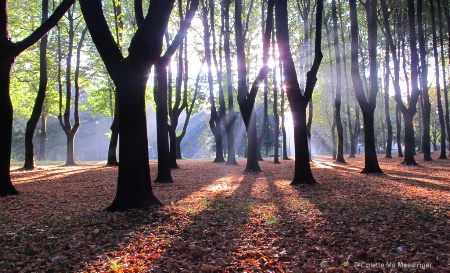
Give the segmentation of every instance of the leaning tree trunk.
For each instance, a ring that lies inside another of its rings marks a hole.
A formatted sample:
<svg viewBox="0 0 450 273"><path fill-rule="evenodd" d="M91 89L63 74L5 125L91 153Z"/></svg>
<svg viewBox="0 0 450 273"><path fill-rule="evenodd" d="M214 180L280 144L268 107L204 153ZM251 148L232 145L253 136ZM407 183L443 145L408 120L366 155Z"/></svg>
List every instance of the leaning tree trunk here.
<svg viewBox="0 0 450 273"><path fill-rule="evenodd" d="M47 59L46 55L47 53L48 35L45 35L41 40L39 49L40 53L39 59L40 65L39 85L38 92L33 109L31 116L27 123L26 127L25 136L25 156L24 169L30 170L35 168L34 153L34 142L33 144L35 130L39 121L41 115L46 93L48 79L47 70ZM48 18L48 0L44 0L42 3L42 18L41 23L45 22Z"/></svg>

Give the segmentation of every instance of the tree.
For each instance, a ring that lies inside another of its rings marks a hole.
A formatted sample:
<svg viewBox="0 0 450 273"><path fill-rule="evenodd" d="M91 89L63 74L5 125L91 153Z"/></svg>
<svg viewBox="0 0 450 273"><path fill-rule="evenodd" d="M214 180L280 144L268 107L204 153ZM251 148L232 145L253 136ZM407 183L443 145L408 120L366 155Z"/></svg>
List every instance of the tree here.
<svg viewBox="0 0 450 273"><path fill-rule="evenodd" d="M356 0L350 0L351 44L351 74L356 97L360 106L363 116L363 120L365 144L365 166L361 173L380 173L382 172L378 164L375 144L374 125L374 114L376 106L376 97L378 92L377 71L377 12L376 8L377 4L377 0L369 0L365 2L366 13L368 20L368 33L369 51L370 73L370 86L369 97L367 100L365 93L359 70L358 55L359 42L358 39L358 22L356 4Z"/></svg>
<svg viewBox="0 0 450 273"><path fill-rule="evenodd" d="M215 44L213 41L213 45L211 48L211 37L215 42L214 27L214 2L210 0L209 4L209 11L205 3L203 4L202 13L202 19L204 30L204 36L203 36L205 48L205 58L208 69L208 73L209 95L211 111L210 116L209 124L215 140L215 157L214 162L217 163L225 162L223 154L223 143L222 138L221 123L223 118L222 111L217 111L214 93L214 85L212 71L212 60L215 55ZM219 90L221 87L221 79L218 78L219 86ZM209 18L210 23L208 25L208 10L210 15ZM223 91L219 91L219 93L223 94ZM213 31L211 36L210 29ZM218 77L221 77L220 73ZM216 68L219 70L221 68Z"/></svg>
<svg viewBox="0 0 450 273"><path fill-rule="evenodd" d="M390 80L389 82L390 74L390 67L389 48L389 44L386 39L385 56L385 66L384 89L384 99L385 113L385 117L387 128L387 137L385 154L385 158L392 158L392 125L390 117L389 96L389 88Z"/></svg>
<svg viewBox="0 0 450 273"><path fill-rule="evenodd" d="M34 44L48 32L51 28L55 26L68 9L73 4L74 0L63 0L51 16L26 38L18 42L12 42L9 30L8 17L8 9L7 0L0 0L0 48L2 48L0 55L0 196L18 193L11 181L10 172L11 143L12 137L13 109L10 97L10 81L11 73L16 57L28 48Z"/></svg>
<svg viewBox="0 0 450 273"><path fill-rule="evenodd" d="M423 131L422 138L422 148L424 155L424 161L431 161L430 142L430 117L431 105L428 92L428 88L427 79L428 75L427 60L426 44L424 31L423 14L423 0L417 0L417 13L418 35L419 46L420 62L420 78L422 110Z"/></svg>
<svg viewBox="0 0 450 273"><path fill-rule="evenodd" d="M294 177L291 184L315 184L316 182L312 174L310 165L306 121L306 109L312 95L317 80L316 76L323 56L321 49L321 37L322 23L323 1L317 0L316 13L316 22L314 54L314 61L310 71L306 74L306 83L304 93L300 88L294 64L290 50L287 5L287 0L277 0L275 4L276 18L276 34L280 56L284 69L284 76L287 94L293 118L295 153L295 170Z"/></svg>
<svg viewBox="0 0 450 273"><path fill-rule="evenodd" d="M338 143L337 156L336 161L341 163L345 163L343 152L343 145L344 141L343 136L343 128L341 116L341 100L342 78L339 42L338 36L337 15L336 1L332 0L332 7L333 29L333 40L335 52L336 66L335 64L336 72L336 84L335 89L336 87L335 98L335 117L337 129L338 137Z"/></svg>
<svg viewBox="0 0 450 273"><path fill-rule="evenodd" d="M440 154L439 159L447 159L446 152L446 129L442 104L441 93L440 78L439 57L437 47L437 36L435 14L434 0L429 0L430 6L430 11L432 27L432 32L433 52L434 62L436 74L436 95L438 115L440 127ZM440 13L440 9L438 12Z"/></svg>
<svg viewBox="0 0 450 273"><path fill-rule="evenodd" d="M273 2L269 0L266 27L266 29L263 40L263 65L258 74L249 92L247 84L247 73L245 53L244 48L245 42L242 24L242 0L235 0L235 28L236 46L238 83L238 96L237 98L243 120L247 131L248 149L246 171L255 172L260 172L261 170L258 163L257 152L257 139L256 118L256 114L254 109L255 99L259 88L270 69L267 64L268 62L271 30L273 22L270 16L273 15Z"/></svg>
<svg viewBox="0 0 450 273"><path fill-rule="evenodd" d="M103 13L101 0L80 0L81 9L93 41L113 81L117 88L118 100L119 122L121 139L119 146L120 160L116 195L112 203L106 210L113 211L121 211L134 208L144 208L154 205L160 205L161 203L152 192L149 168L148 147L145 108L145 91L151 68L159 58L162 50L163 38L173 6L175 0L152 0L149 5L147 15L144 17L139 6L140 1L135 1L136 21L140 22L128 48L129 55L124 58L112 35Z"/></svg>
<svg viewBox="0 0 450 273"><path fill-rule="evenodd" d="M25 135L25 156L24 169L28 169L30 170L35 168L34 155L34 135L37 124L41 115L46 93L48 79L47 70L47 53L48 35L44 35L41 40L39 48L40 52L39 59L40 64L39 77L39 87L32 113L27 123ZM48 0L44 0L42 3L42 19L41 23L44 23L48 18ZM44 117L42 121L44 125ZM45 144L45 138L44 140L44 146Z"/></svg>
<svg viewBox="0 0 450 273"><path fill-rule="evenodd" d="M75 92L73 99L73 112L74 123L72 127L70 119L72 104L72 60L76 29L74 19L75 5L70 9L69 9L67 18L69 22L68 33L68 48L66 60L65 83L65 103L63 107L63 88L61 71L62 59L61 34L59 25L58 27L58 54L59 58L58 69L58 80L59 102L59 113L58 118L60 125L66 136L66 161L65 165L68 166L76 165L74 157L74 144L75 136L80 125L79 110L79 95L80 91L79 82L79 75L81 50L87 29L83 29L76 51L77 49L76 69L74 77ZM64 106L64 113L62 113L62 109Z"/></svg>

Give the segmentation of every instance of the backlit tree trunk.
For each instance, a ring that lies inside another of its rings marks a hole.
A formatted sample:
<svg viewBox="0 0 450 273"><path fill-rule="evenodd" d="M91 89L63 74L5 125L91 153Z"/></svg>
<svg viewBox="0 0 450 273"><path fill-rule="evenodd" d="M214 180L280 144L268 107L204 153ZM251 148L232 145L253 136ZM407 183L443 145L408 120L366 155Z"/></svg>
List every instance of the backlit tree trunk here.
<svg viewBox="0 0 450 273"><path fill-rule="evenodd" d="M120 50L114 40L103 13L101 0L80 0L81 8L92 38L112 79L117 87L119 104L119 119L121 139L119 143L120 162L116 195L112 203L106 210L113 211L121 211L134 208L144 208L154 205L161 205L160 201L155 197L152 191L149 168L148 147L145 108L145 91L151 68L159 58L162 50L163 38L175 0L151 0L146 18L137 17L142 22L133 37L128 49L129 55L124 59Z"/></svg>
<svg viewBox="0 0 450 273"><path fill-rule="evenodd" d="M306 74L306 83L304 92L301 91L297 77L294 64L290 50L288 22L287 0L277 0L275 4L277 35L278 48L280 53L280 57L283 62L286 90L293 118L295 153L295 170L294 177L291 184L315 184L316 182L312 174L309 157L307 128L306 119L306 110L308 103L311 99L313 90L317 80L316 76L323 56L321 50L321 38L322 22L323 0L318 0L316 8L316 30L314 60L311 70Z"/></svg>
<svg viewBox="0 0 450 273"><path fill-rule="evenodd" d="M370 86L369 97L367 100L364 91L363 84L359 70L358 51L359 46L358 35L358 22L356 4L356 0L350 0L351 44L351 74L356 97L360 106L363 116L363 120L365 144L365 166L361 173L380 173L382 172L378 164L375 144L374 125L374 114L376 106L376 97L378 92L376 51L377 41L376 0L368 0L366 3L366 12L368 19L369 58L370 66Z"/></svg>

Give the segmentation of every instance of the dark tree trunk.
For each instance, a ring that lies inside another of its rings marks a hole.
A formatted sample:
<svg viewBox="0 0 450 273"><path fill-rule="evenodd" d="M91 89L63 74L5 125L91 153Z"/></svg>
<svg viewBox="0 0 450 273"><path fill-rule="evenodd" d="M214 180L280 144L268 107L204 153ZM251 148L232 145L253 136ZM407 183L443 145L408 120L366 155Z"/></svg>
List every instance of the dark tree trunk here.
<svg viewBox="0 0 450 273"><path fill-rule="evenodd" d="M224 35L224 53L226 69L227 86L228 106L228 114L226 119L224 119L224 123L227 135L228 149L227 165L237 165L235 153L236 153L235 148L234 129L236 118L236 114L234 109L234 105L232 77L231 51L230 48L230 35ZM222 10L223 25L225 33L230 33L230 23L229 12L231 1L229 0L224 0L224 6Z"/></svg>
<svg viewBox="0 0 450 273"><path fill-rule="evenodd" d="M18 194L18 192L12 184L10 174L11 141L12 139L13 109L10 97L10 78L15 59L18 56L25 50L34 44L48 32L51 28L55 26L60 19L74 2L73 0L65 0L58 6L50 17L24 40L14 43L11 40L8 25L8 18L7 1L1 0L0 3L0 48L2 49L0 52L0 196L4 196L12 194Z"/></svg>
<svg viewBox="0 0 450 273"><path fill-rule="evenodd" d="M447 133L448 141L448 147L450 151L450 117L448 95L447 83L445 58L444 51L443 23L441 8L441 0L437 0L438 8L439 27L440 45L441 59L443 75L444 91L444 97L445 117L445 121ZM447 21L448 23L450 17L448 8L444 10L447 17ZM450 25L448 24L447 23L449 31L450 33Z"/></svg>
<svg viewBox="0 0 450 273"><path fill-rule="evenodd" d="M0 196L12 195L19 193L12 184L10 176L10 168L11 146L12 137L13 115L13 107L9 95L10 75L14 61L14 56L10 56L6 55L6 46L10 47L9 42L7 46L4 41L0 41L0 46L2 49L0 61ZM0 14L0 17L4 14Z"/></svg>
<svg viewBox="0 0 450 273"><path fill-rule="evenodd" d="M274 130L274 163L276 164L280 164L279 157L279 139L280 133L279 129L280 121L279 123L278 104L278 89L277 72L277 68L276 63L273 68L273 97L274 95L273 101L273 105L274 123L275 121ZM275 50L275 46L273 46L272 49L272 58L276 60ZM275 45L275 35L273 30L272 33L272 45Z"/></svg>
<svg viewBox="0 0 450 273"><path fill-rule="evenodd" d="M43 106L45 99L48 78L47 71L47 60L46 55L47 53L48 35L45 35L41 40L39 50L40 48L40 54L39 58L40 66L39 85L38 92L33 109L31 116L27 123L26 127L25 136L25 156L24 169L31 170L35 168L34 153L34 142L33 144L35 130L39 121L42 111ZM41 22L44 23L48 18L48 0L42 0L42 18Z"/></svg>
<svg viewBox="0 0 450 273"><path fill-rule="evenodd" d="M387 138L385 154L385 158L392 158L392 139L393 135L392 126L390 115L389 98L389 84L390 68L389 61L390 63L389 54L389 45L387 41L386 43L385 54L385 75L384 84L385 88L384 93L384 97L385 117L387 129Z"/></svg>
<svg viewBox="0 0 450 273"><path fill-rule="evenodd" d="M111 137L108 150L107 166L118 166L119 164L117 157L117 148L119 136L119 119L118 104L117 95L115 101L114 114L113 121L110 128L111 132ZM116 89L115 94L117 94L117 90Z"/></svg>
<svg viewBox="0 0 450 273"><path fill-rule="evenodd" d="M370 70L370 87L368 101L366 98L359 70L358 55L358 30L358 24L356 4L356 0L350 0L351 44L351 74L356 97L360 106L363 115L365 146L365 166L361 173L380 173L382 172L379 166L376 151L374 129L374 113L376 106L376 98L378 90L377 74L376 51L377 41L376 0L369 0L366 3L366 12L368 19L369 52ZM371 126L370 128L365 126Z"/></svg>
<svg viewBox="0 0 450 273"><path fill-rule="evenodd" d="M45 153L46 147L47 127L47 114L42 114L41 117L41 129L39 135L39 149L38 160L40 160L42 161L46 159L46 155Z"/></svg>
<svg viewBox="0 0 450 273"><path fill-rule="evenodd" d="M235 24L236 46L238 69L238 96L237 98L247 132L248 147L246 171L253 172L260 172L261 170L258 162L257 151L257 141L256 118L256 114L254 109L255 99L260 86L270 69L267 64L269 56L270 37L273 24L273 0L269 0L266 27L263 39L263 66L260 70L257 77L253 83L250 92L248 92L247 81L247 73L245 53L244 49L245 43L241 17L242 17L242 0L235 0Z"/></svg>
<svg viewBox="0 0 450 273"><path fill-rule="evenodd" d="M81 50L87 30L86 28L83 30L77 47L76 56L76 68L74 80L75 84L75 92L73 100L74 102L74 111L73 115L74 119L74 123L72 127L70 120L72 95L71 68L71 63L73 51L75 30L73 14L74 12L74 6L73 9L68 12L69 27L68 34L69 35L68 50L66 62L66 93L64 114L62 114L62 89L60 67L58 72L59 80L60 112L58 118L60 125L64 132L67 140L66 146L66 166L71 166L76 165L74 155L74 142L76 133L80 125L79 113L78 111L79 93L80 89L79 84L79 70L80 66ZM58 41L58 50L61 51L60 40ZM61 52L59 52L59 58L61 58Z"/></svg>
<svg viewBox="0 0 450 273"><path fill-rule="evenodd" d="M171 174L170 167L169 141L168 136L169 129L168 122L168 112L167 97L168 93L167 80L167 67L165 62L161 60L155 64L155 95L156 109L157 139L158 161L158 175L154 182L167 183L172 183L173 181Z"/></svg>
<svg viewBox="0 0 450 273"><path fill-rule="evenodd" d="M427 58L426 46L424 30L423 15L423 0L417 0L417 13L418 35L419 47L421 66L420 80L422 96L421 95L423 105L422 112L423 129L422 140L422 148L424 155L424 161L431 161L431 146L430 129L431 109L431 105L428 92L427 77L428 77Z"/></svg>
<svg viewBox="0 0 450 273"><path fill-rule="evenodd" d="M119 144L120 161L116 197L107 210L112 211L121 211L134 208L144 208L154 205L161 205L160 201L155 197L152 191L149 168L148 147L145 108L145 93L148 77L152 66L159 58L162 49L163 37L175 1L151 1L147 15L133 37L129 49L129 56L124 59L110 32L102 10L102 0L80 0L82 11L94 42L111 77L118 88L119 112L119 119L121 139Z"/></svg>
<svg viewBox="0 0 450 273"><path fill-rule="evenodd" d="M108 149L107 162L106 166L118 166L119 164L117 156L117 148L119 137L119 121L118 114L117 88L114 89L114 107L113 104L113 96L111 88L110 91L110 102L111 114L114 118L110 127L111 133L111 137ZM123 14L121 4L119 1L113 1L114 10L115 28L115 35L118 47L122 52L122 46L121 42L122 40L122 30L124 26Z"/></svg>
<svg viewBox="0 0 450 273"><path fill-rule="evenodd" d="M444 115L442 104L441 93L440 79L439 56L437 48L437 35L435 13L434 0L429 0L430 6L430 11L432 26L432 34L433 48L434 62L436 74L436 90L438 115L440 127L440 154L439 159L447 159L446 152L446 135ZM440 14L440 9L438 11ZM435 144L436 147L436 141ZM437 151L437 149L434 150Z"/></svg>
<svg viewBox="0 0 450 273"><path fill-rule="evenodd" d="M336 5L336 1L332 0L332 6L333 28L333 39L335 52L336 66L335 64L336 72L336 85L335 100L334 104L335 108L335 116L337 132L338 140L338 145L336 161L340 163L345 163L343 147L344 140L343 137L343 128L341 116L341 97L342 81L342 77L340 57L340 52L338 36L337 15Z"/></svg>
<svg viewBox="0 0 450 273"><path fill-rule="evenodd" d="M309 158L308 140L306 118L306 108L311 98L317 80L316 76L323 56L321 50L321 34L322 24L323 0L317 1L316 20L315 55L314 61L311 70L307 73L305 89L304 93L301 92L296 73L294 64L290 50L289 39L287 0L282 1L276 1L275 5L277 32L276 32L280 57L283 63L285 80L288 98L291 108L293 118L294 130L295 154L296 154L295 163L295 170L294 177L291 184L315 184L316 182L312 174Z"/></svg>

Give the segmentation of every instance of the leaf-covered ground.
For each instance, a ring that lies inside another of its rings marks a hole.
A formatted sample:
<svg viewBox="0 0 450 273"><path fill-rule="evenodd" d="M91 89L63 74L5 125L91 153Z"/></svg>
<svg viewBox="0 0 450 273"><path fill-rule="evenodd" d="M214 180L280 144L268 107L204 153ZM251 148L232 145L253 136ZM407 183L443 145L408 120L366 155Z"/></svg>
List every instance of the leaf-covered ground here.
<svg viewBox="0 0 450 273"><path fill-rule="evenodd" d="M117 169L94 164L72 167L50 166L31 171L12 170L13 183L22 194L0 198L0 272L363 272L450 272L450 160L423 162L418 155L419 166L403 166L400 159L379 159L384 175L360 175L364 158L347 159L347 164L336 164L327 157L316 157L312 167L318 186L289 186L293 171L293 161L283 161L278 166L267 160L260 163L263 172L259 174L244 173L245 160L239 160L239 167L202 161L179 161L181 169L173 170L174 184L154 184L154 192L166 206L145 211L131 211L120 213L108 213L103 210L114 199ZM151 162L152 179L156 177L156 163Z"/></svg>

